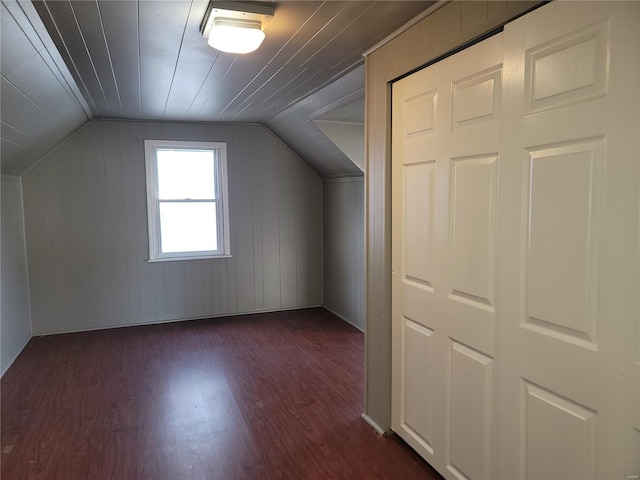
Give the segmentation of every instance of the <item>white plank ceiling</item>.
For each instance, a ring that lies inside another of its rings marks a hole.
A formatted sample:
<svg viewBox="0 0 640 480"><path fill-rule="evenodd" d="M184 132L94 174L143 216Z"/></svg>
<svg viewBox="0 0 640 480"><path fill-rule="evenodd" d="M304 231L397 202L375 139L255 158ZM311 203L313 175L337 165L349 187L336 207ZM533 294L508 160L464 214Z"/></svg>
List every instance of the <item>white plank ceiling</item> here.
<svg viewBox="0 0 640 480"><path fill-rule="evenodd" d="M288 120L286 112L297 112L296 106L316 93L315 102L323 100L317 93L324 90L330 93L327 105L340 106L340 92L326 88L363 64L362 53L435 2L427 1L275 1L275 14L265 28L266 40L256 52L245 55L223 53L211 48L199 32L199 27L208 4L206 0L35 0L32 4L75 83L72 87L78 90L88 106L88 113L84 112L76 99L75 116L106 118L126 118L147 120L263 123L284 137L308 136L311 125L299 130L299 112ZM10 74L5 71L5 54L28 57L41 50L31 43L32 50L22 53L14 48L15 38L5 39L5 11L3 7L2 70L3 127L12 128L19 109L12 107L5 109L5 82ZM350 174L350 164L323 166L321 150L317 150L309 163L323 176ZM5 147L5 128L3 128L3 169L22 170L15 154ZM342 82L346 89L344 104L354 100L353 82ZM46 111L45 101L29 96L36 108ZM34 84L54 81L30 75L30 82ZM364 93L363 75L356 75L360 84L360 98ZM62 117L57 123L70 125L70 121ZM45 95L51 102L56 95L50 92ZM42 85L41 92L51 90L51 86ZM2 0L2 4L13 4L16 0ZM290 146L306 161L305 154ZM346 156L339 161L349 162Z"/></svg>
<svg viewBox="0 0 640 480"><path fill-rule="evenodd" d="M85 123L91 117L91 112L75 84L73 79L30 3L3 0L0 9L0 95L0 129L1 145L0 156L3 174L20 174L69 134Z"/></svg>

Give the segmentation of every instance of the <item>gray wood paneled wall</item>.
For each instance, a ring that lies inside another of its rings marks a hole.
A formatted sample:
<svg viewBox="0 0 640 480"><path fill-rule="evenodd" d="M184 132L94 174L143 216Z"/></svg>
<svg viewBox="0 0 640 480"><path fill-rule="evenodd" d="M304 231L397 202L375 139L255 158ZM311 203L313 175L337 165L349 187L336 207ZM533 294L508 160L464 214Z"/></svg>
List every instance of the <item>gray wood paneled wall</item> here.
<svg viewBox="0 0 640 480"><path fill-rule="evenodd" d="M391 166L390 141L390 82L422 66L496 28L541 3L537 1L455 1L441 2L425 12L425 17L416 22L412 22L393 39L366 55L366 120L365 124L366 224L366 357L365 418L379 432L390 430L391 412L391 188L390 176Z"/></svg>
<svg viewBox="0 0 640 480"><path fill-rule="evenodd" d="M86 330L106 327L322 305L322 186L319 177L267 130L258 125L229 125L118 121L92 121L50 153L23 177L27 253L29 261L33 334ZM143 139L169 139L227 142L232 258L149 263Z"/></svg>
<svg viewBox="0 0 640 480"><path fill-rule="evenodd" d="M365 329L364 307L365 303L364 290L364 177L348 177L324 180L323 184L324 262L324 307L341 317L361 330Z"/></svg>
<svg viewBox="0 0 640 480"><path fill-rule="evenodd" d="M27 273L27 265L25 245L21 182L19 177L2 176L0 190L1 195L0 202L1 210L0 214L2 238L1 245L0 268L1 272L0 283L0 371L3 375L30 339L30 318Z"/></svg>

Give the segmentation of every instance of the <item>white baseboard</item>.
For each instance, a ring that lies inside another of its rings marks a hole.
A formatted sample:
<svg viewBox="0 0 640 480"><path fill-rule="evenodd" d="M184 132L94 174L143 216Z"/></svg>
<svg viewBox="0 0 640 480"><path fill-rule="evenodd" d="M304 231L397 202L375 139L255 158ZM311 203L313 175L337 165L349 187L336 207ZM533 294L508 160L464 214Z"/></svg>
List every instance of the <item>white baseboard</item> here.
<svg viewBox="0 0 640 480"><path fill-rule="evenodd" d="M366 422L381 436L385 436L395 433L391 430L385 430L380 427L376 422L367 415L365 413L361 413L361 418Z"/></svg>
<svg viewBox="0 0 640 480"><path fill-rule="evenodd" d="M318 308L323 308L322 305L311 305L309 306L283 307L284 308L254 310L250 311L232 312L221 314L170 319L166 319L148 322L131 323L125 324L108 325L104 326L70 330L56 331L40 332L32 333L32 336L45 336L61 334L86 332L130 327L143 326L158 325L170 323L185 322L195 320L204 320L237 316L241 316L257 314L273 313Z"/></svg>
<svg viewBox="0 0 640 480"><path fill-rule="evenodd" d="M330 308L324 305L321 307L323 308L344 321L348 323L355 328L364 333L365 333L365 330L348 319L342 315L336 312Z"/></svg>

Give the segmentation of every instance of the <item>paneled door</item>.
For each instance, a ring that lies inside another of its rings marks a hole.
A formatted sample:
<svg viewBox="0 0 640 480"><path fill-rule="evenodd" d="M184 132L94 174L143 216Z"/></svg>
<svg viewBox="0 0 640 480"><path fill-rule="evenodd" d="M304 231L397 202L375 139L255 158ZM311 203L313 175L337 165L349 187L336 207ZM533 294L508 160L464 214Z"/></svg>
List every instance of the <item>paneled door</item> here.
<svg viewBox="0 0 640 480"><path fill-rule="evenodd" d="M626 2L552 2L506 25L503 32L394 83L392 89L392 427L446 478L563 479L637 478L640 473L640 185L640 1Z"/></svg>
<svg viewBox="0 0 640 480"><path fill-rule="evenodd" d="M501 478L588 479L639 478L640 433L637 429L640 398L638 394L639 288L639 244L638 234L640 105L639 100L640 1L626 2L554 2L505 26L504 96L498 212L498 279L496 363L497 476Z"/></svg>
<svg viewBox="0 0 640 480"><path fill-rule="evenodd" d="M392 169L392 231L392 310L393 364L392 428L447 478L489 478L493 476L493 399L497 181L499 158L499 129L502 107L502 33L393 84Z"/></svg>

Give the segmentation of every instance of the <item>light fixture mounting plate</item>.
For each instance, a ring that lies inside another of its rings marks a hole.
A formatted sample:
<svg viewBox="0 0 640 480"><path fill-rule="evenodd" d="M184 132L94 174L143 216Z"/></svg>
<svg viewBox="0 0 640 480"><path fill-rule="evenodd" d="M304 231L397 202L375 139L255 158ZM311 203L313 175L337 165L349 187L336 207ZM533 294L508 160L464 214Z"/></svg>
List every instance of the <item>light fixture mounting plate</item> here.
<svg viewBox="0 0 640 480"><path fill-rule="evenodd" d="M261 22L263 30L265 25L272 17L275 11L276 6L274 3L260 2L224 1L210 1L200 27L200 31L204 37L208 37L212 25L215 18L222 17L231 19L250 20Z"/></svg>

